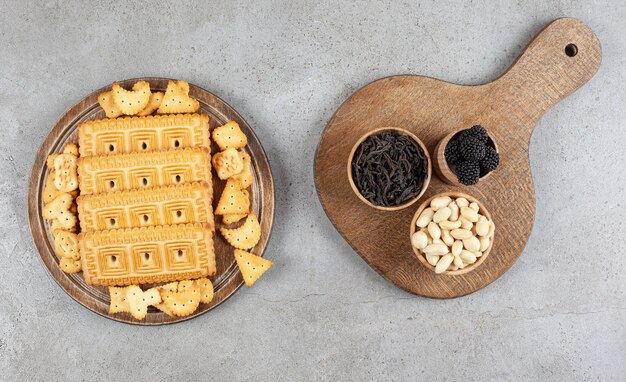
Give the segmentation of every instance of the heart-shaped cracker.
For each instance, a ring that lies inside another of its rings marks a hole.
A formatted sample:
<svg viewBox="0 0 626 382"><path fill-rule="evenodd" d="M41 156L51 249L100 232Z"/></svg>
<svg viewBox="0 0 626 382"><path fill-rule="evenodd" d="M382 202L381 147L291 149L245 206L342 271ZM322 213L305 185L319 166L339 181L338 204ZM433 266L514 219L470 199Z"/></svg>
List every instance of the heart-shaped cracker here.
<svg viewBox="0 0 626 382"><path fill-rule="evenodd" d="M113 83L112 88L112 96L114 104L123 114L130 115L135 115L144 109L147 105L149 101L151 93L149 83L145 81L139 81L134 84L131 91L124 89L116 82Z"/></svg>

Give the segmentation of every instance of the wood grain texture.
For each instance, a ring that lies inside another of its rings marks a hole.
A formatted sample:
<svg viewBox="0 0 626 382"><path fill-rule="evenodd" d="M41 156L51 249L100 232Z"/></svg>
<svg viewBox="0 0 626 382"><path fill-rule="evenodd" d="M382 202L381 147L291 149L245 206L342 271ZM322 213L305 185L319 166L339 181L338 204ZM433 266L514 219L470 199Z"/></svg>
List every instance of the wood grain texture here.
<svg viewBox="0 0 626 382"><path fill-rule="evenodd" d="M196 317L212 309L234 294L243 284L243 279L234 259L232 247L217 233L214 238L217 267L216 275L211 277L215 290L214 300L208 304L200 304L199 308L191 315L186 317L171 317L151 307L144 321L138 321L126 313L108 315L109 297L108 288L85 285L82 273L70 275L63 272L58 265L58 259L54 253L54 246L49 224L41 218L41 212L43 205L42 194L46 178L49 172L46 167L46 157L51 153L60 152L67 142L77 142L77 126L84 121L105 118L104 112L98 104L97 97L102 91L110 90L110 85L94 92L69 109L50 131L37 153L29 180L28 201L29 224L35 245L45 266L60 286L74 299L87 308L99 314L117 321L142 325L157 325L178 322ZM232 120L236 121L248 138L248 144L245 149L251 157L251 164L254 181L249 189L251 197L251 209L258 216L261 227L261 240L250 252L262 256L270 238L274 214L274 183L268 159L258 139L249 125L235 110L215 95L199 87L190 84L190 95L200 102L200 113L208 113L211 129ZM139 78L119 82L123 87L130 88L134 82L141 80L149 81L153 91L162 91L166 89L168 78ZM213 176L214 206L225 185L217 176ZM220 149L213 142L210 150L214 153ZM216 217L216 230L222 225L220 217Z"/></svg>
<svg viewBox="0 0 626 382"><path fill-rule="evenodd" d="M466 295L484 287L507 271L520 255L530 234L534 218L534 193L528 157L529 140L534 126L546 111L591 79L598 69L601 61L601 46L595 34L578 19L564 18L553 21L537 35L510 69L493 82L476 86L462 86L425 77L405 75L383 78L363 87L344 102L331 119L322 135L315 158L315 182L320 200L328 216L340 233L363 259L385 278L399 287L414 294L437 298L450 298ZM353 193L348 180L346 162L352 146L366 131L385 126L395 126L406 129L417 135L432 152L437 142L453 130L470 127L476 124L484 125L499 145L501 165L486 181L470 187L452 187L434 176L423 198L445 191L462 191L479 199L491 213L497 230L491 254L476 271L460 276L436 275L418 261L412 251L408 233L414 209L387 212L376 210L362 203ZM576 44L578 52L573 58L565 53L567 44Z"/></svg>

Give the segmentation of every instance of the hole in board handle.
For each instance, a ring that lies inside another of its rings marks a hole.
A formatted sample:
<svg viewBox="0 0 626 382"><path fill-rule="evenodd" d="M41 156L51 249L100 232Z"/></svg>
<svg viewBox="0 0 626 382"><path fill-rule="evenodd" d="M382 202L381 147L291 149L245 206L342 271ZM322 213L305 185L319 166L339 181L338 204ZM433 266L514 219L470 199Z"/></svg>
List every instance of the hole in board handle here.
<svg viewBox="0 0 626 382"><path fill-rule="evenodd" d="M572 57L576 56L578 52L578 49L576 45L572 43L569 44L565 46L565 53L567 56Z"/></svg>

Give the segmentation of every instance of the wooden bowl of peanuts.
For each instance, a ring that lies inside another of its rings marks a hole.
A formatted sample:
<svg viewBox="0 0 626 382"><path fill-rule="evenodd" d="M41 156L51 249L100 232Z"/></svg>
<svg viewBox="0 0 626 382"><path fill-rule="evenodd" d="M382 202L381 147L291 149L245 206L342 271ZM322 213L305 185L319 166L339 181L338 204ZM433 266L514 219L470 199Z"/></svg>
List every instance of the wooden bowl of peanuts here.
<svg viewBox="0 0 626 382"><path fill-rule="evenodd" d="M495 227L490 214L481 202L469 195L459 192L443 192L435 195L423 202L417 210L412 220L410 231L411 245L416 256L423 265L438 274L453 275L460 275L468 273L480 266L490 253L493 243Z"/></svg>

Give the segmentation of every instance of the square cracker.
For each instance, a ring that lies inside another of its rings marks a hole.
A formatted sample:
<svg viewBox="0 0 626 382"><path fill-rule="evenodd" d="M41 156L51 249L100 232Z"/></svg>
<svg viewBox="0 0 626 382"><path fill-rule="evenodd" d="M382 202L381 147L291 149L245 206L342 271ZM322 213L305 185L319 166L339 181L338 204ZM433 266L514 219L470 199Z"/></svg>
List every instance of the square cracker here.
<svg viewBox="0 0 626 382"><path fill-rule="evenodd" d="M246 146L247 142L247 137L241 130L237 122L231 121L221 126L214 129L212 133L213 140L216 142L222 151L231 148L238 149Z"/></svg>

